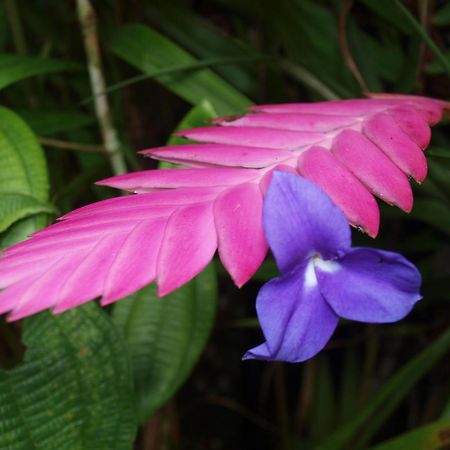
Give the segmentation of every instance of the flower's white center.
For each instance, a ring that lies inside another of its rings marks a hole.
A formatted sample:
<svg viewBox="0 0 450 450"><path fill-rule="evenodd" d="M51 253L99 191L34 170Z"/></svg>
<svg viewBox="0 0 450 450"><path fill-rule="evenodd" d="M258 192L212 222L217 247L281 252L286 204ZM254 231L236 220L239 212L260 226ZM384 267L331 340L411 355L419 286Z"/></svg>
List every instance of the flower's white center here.
<svg viewBox="0 0 450 450"><path fill-rule="evenodd" d="M340 264L335 261L327 260L322 259L321 254L315 254L310 260L307 265L305 272L305 288L311 288L317 286L318 282L315 269L319 269L320 271L329 273L333 273L337 272L340 268Z"/></svg>

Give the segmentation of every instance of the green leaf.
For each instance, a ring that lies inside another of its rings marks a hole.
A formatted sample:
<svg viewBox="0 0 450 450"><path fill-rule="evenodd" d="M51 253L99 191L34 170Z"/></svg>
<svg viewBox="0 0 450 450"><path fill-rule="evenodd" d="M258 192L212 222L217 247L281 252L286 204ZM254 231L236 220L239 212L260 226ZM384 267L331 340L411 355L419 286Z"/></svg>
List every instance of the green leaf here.
<svg viewBox="0 0 450 450"><path fill-rule="evenodd" d="M371 450L442 450L446 448L450 445L450 418L446 418L418 428L382 443L370 449Z"/></svg>
<svg viewBox="0 0 450 450"><path fill-rule="evenodd" d="M195 105L204 99L208 99L219 114L230 114L238 112L252 103L249 100L211 70L204 68L198 67L199 61L183 49L159 33L146 26L136 24L123 26L108 38L107 45L115 54L146 74L150 75L155 72L168 69L170 71L156 76L156 80L190 103Z"/></svg>
<svg viewBox="0 0 450 450"><path fill-rule="evenodd" d="M358 450L365 447L371 438L392 413L422 376L443 356L450 350L450 329L448 329L422 352L410 361L382 386L367 404L359 410L356 416L319 445L316 450L337 450L349 448L350 441L352 450ZM354 440L357 435L359 440Z"/></svg>
<svg viewBox="0 0 450 450"><path fill-rule="evenodd" d="M55 72L70 70L80 70L81 66L75 63L66 61L56 60L30 56L25 56L13 54L0 54L0 89L23 79L38 75Z"/></svg>
<svg viewBox="0 0 450 450"><path fill-rule="evenodd" d="M214 266L210 265L190 283L161 299L156 296L156 289L154 285L147 287L116 304L113 311L113 320L123 330L127 340L133 369L137 393L139 422L143 422L172 396L187 378L205 346L214 321L217 299L217 290Z"/></svg>
<svg viewBox="0 0 450 450"><path fill-rule="evenodd" d="M76 111L59 110L45 110L41 109L37 110L33 109L34 110L21 110L17 112L37 135L44 136L51 136L59 133L66 132L87 126L95 123L95 117Z"/></svg>
<svg viewBox="0 0 450 450"><path fill-rule="evenodd" d="M23 363L10 371L0 371L0 448L10 450L28 450L32 449L53 450L131 450L136 428L132 382L123 337L106 314L95 303L91 303L54 317L48 311L26 320L23 339L27 349Z"/></svg>
<svg viewBox="0 0 450 450"><path fill-rule="evenodd" d="M55 208L51 205L42 202L31 196L12 192L0 192L0 232L4 231L15 222L26 217L40 213L46 213L51 214L56 212Z"/></svg>
<svg viewBox="0 0 450 450"><path fill-rule="evenodd" d="M0 107L0 159L2 163L0 167L0 191L12 192L32 197L45 204L48 200L49 184L44 154L34 134L23 120L13 112L4 107ZM23 239L28 235L46 225L46 215L36 215L22 222L15 229L13 241L5 235L0 235L0 248L5 245L9 245L16 241Z"/></svg>
<svg viewBox="0 0 450 450"><path fill-rule="evenodd" d="M146 4L146 11L152 19L153 23L157 23L159 28L168 36L172 38L185 48L200 58L235 57L254 57L258 55L256 50L233 38L214 26L211 21L207 21L188 7L163 0L155 0ZM235 65L219 66L215 67L215 71L241 91L250 94L256 94L258 86L254 81L257 74L255 64L243 66Z"/></svg>

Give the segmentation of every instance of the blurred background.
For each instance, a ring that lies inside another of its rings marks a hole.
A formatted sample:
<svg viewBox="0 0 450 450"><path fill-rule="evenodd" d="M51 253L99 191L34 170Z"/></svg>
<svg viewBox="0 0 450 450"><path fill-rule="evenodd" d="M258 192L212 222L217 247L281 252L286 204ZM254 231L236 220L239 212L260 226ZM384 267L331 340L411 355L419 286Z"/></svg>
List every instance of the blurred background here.
<svg viewBox="0 0 450 450"><path fill-rule="evenodd" d="M182 141L169 137L175 129L203 125L207 120L220 115L240 114L250 104L317 101L362 97L366 91L425 95L448 100L450 96L450 2L435 0L276 0L243 1L237 0L182 1L178 0L99 0L91 2L95 14L82 17L81 2L42 0L5 0L0 5L0 104L20 117L33 132L44 150L50 183L50 200L60 214L91 202L120 194L93 182L120 172L156 168L159 163L138 155L136 151ZM375 242L355 230L354 245L368 245L400 252L417 264L424 278L423 299L407 319L395 324L377 326L343 322L327 348L317 357L305 363L292 365L241 361L242 353L263 340L253 310L257 293L263 283L277 274L273 263L269 259L251 282L238 291L218 263L218 307L210 339L192 373L179 382L181 389L161 406L145 410L134 445L136 449L236 450L373 449L438 450L450 449L449 350L450 250L450 140L448 121L436 126L428 153L429 175L424 185L414 185L416 204L410 216L383 204L381 231ZM3 368L13 368L22 357L21 324L0 326L0 360ZM90 82L80 16L84 24L91 66L103 73L104 83L96 92L107 92L110 119L99 124L95 111L95 87ZM19 219L0 234L2 248L29 235L30 225ZM0 165L0 178L13 170L7 157ZM112 162L111 147L118 148L123 160ZM105 133L113 130L118 142L105 141ZM146 377L137 378L138 389L146 390ZM95 61L95 47L99 47L102 65Z"/></svg>

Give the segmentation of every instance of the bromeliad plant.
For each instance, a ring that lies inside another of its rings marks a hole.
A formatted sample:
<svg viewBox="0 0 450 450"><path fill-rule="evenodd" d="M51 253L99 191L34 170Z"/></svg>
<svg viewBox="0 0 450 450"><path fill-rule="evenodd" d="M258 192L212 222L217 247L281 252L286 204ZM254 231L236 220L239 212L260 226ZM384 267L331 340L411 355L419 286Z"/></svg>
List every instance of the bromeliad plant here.
<svg viewBox="0 0 450 450"><path fill-rule="evenodd" d="M188 450L202 448L363 450L380 438L415 427L412 433L375 449L441 447L448 443L447 362L431 369L450 347L450 330L445 331L449 216L448 140L445 123L438 127L429 150L430 130L450 108L448 102L405 94L415 93L448 100L445 72L450 73L447 55L450 10L441 2L285 0L274 2L144 0L131 7L124 1L25 2L6 0L0 4L0 248L0 363L0 449L17 450L146 449L150 446ZM244 358L299 362L303 364L241 363ZM377 325L403 318L414 307L414 313L400 324ZM362 92L399 92L403 95L371 94L361 100ZM407 259L389 250L402 253L417 264L423 279ZM56 214L64 216L46 229ZM176 126L178 136L165 139Z"/></svg>
<svg viewBox="0 0 450 450"><path fill-rule="evenodd" d="M419 276L416 270L398 255L366 250L350 250L349 235L342 212L349 223L375 238L379 227L379 211L375 196L408 212L413 208L413 197L408 177L422 183L428 168L423 151L430 142L430 126L440 121L448 103L428 98L396 95L374 95L372 99L310 103L257 106L247 115L213 120L216 126L180 131L180 135L201 143L165 147L143 151L145 155L189 167L136 172L107 179L98 184L131 191L134 195L106 200L81 208L63 216L58 223L36 233L28 240L5 250L0 262L0 313L11 311L7 320L16 320L49 308L57 314L100 296L103 306L114 302L156 280L160 297L170 293L190 280L204 269L216 252L238 287L251 278L266 256L269 241L283 276L264 287L258 299L258 311L267 342L248 353L247 357L301 361L314 355L326 344L336 325L338 316L368 322L386 322L401 319L419 298ZM275 171L287 172L305 177L317 185L288 176L278 175L273 186L269 184ZM269 194L265 204L266 236L263 227L263 200L269 185Z"/></svg>

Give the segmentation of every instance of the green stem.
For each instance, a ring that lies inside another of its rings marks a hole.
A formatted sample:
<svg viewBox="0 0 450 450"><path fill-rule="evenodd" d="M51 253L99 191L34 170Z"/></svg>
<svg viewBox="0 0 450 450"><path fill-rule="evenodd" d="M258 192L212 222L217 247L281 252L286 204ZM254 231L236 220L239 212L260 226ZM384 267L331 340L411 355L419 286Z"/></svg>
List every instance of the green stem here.
<svg viewBox="0 0 450 450"><path fill-rule="evenodd" d="M41 137L38 138L40 144L50 147L56 148L64 150L68 150L86 152L105 153L107 152L106 148L101 146L96 145L76 143Z"/></svg>
<svg viewBox="0 0 450 450"><path fill-rule="evenodd" d="M279 67L289 75L314 90L326 100L336 100L340 98L337 94L330 89L320 80L313 74L306 69L287 60L279 60Z"/></svg>
<svg viewBox="0 0 450 450"><path fill-rule="evenodd" d="M95 98L95 109L102 135L103 143L109 158L114 174L118 175L127 172L125 161L121 152L121 147L116 129L113 124L111 114L107 97L104 95L105 87L105 83L102 70L100 53L97 32L97 22L95 12L88 0L77 0L77 7L79 20L81 25L92 91Z"/></svg>

